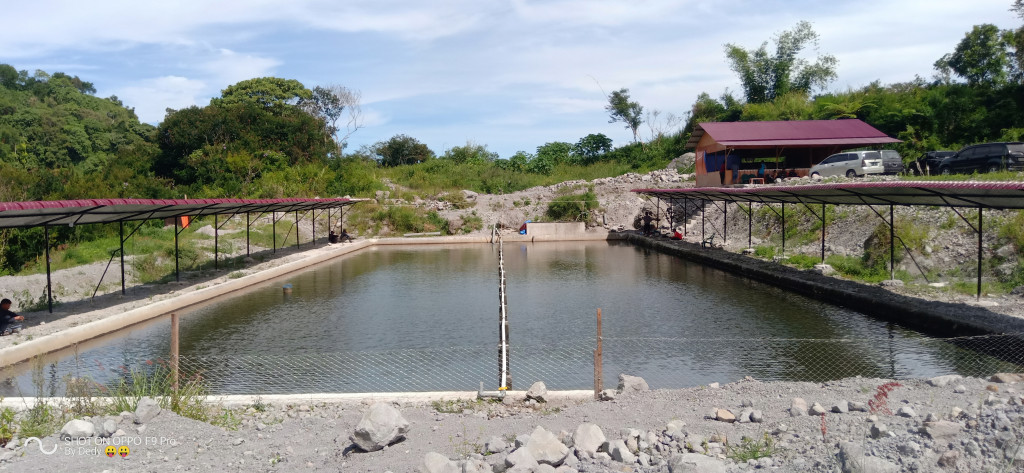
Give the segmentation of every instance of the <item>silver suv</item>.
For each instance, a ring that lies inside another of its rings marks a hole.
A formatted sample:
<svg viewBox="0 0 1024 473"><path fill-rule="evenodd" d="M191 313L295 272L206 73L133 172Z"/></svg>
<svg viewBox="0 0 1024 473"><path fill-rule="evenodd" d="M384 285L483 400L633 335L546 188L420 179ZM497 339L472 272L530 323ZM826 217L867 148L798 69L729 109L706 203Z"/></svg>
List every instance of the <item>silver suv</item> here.
<svg viewBox="0 0 1024 473"><path fill-rule="evenodd" d="M882 174L885 170L881 154L877 151L854 151L831 155L818 164L811 167L808 174L813 177L817 175L821 177L845 176L850 178L870 174Z"/></svg>

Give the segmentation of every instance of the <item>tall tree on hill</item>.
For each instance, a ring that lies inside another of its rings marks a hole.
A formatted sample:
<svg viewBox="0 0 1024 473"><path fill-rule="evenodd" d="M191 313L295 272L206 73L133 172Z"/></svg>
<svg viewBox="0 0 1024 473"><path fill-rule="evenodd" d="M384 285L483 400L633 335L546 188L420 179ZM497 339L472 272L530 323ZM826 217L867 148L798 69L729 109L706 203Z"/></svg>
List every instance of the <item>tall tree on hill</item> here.
<svg viewBox="0 0 1024 473"><path fill-rule="evenodd" d="M1012 50L1014 38L1014 32L1007 30L1000 30L997 26L990 24L981 24L973 27L958 44L953 52L945 55L934 63L937 70L948 76L950 72L966 80L969 85L981 85L998 86L1004 84L1015 74Z"/></svg>
<svg viewBox="0 0 1024 473"><path fill-rule="evenodd" d="M639 142L638 130L642 122L643 107L638 102L630 101L629 89L623 88L617 91L613 91L608 97L610 103L604 107L610 114L609 123L623 122L626 128L632 132L635 142Z"/></svg>
<svg viewBox="0 0 1024 473"><path fill-rule="evenodd" d="M748 103L760 103L769 102L792 91L810 92L824 87L837 77L836 69L837 59L830 54L818 55L814 63L797 56L809 46L817 47L818 36L808 21L801 21L791 30L784 31L774 36L775 50L774 54L768 52L768 41L763 42L758 49L748 50L731 43L725 45L726 56L730 63L730 68L738 74Z"/></svg>

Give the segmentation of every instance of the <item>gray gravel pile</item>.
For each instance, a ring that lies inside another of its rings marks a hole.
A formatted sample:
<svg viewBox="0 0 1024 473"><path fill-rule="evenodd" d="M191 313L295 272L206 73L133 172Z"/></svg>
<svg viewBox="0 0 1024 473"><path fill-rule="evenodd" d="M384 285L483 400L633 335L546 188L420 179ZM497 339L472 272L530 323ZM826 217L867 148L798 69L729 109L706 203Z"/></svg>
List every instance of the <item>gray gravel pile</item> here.
<svg viewBox="0 0 1024 473"><path fill-rule="evenodd" d="M149 420L142 423L138 412L108 419L90 419L92 433L85 427L79 438L62 440L59 433L41 440L44 448L60 447L53 455L44 454L34 440L27 446L23 438L10 443L0 456L0 469L15 471L254 471L493 472L749 472L1024 471L1024 402L1020 377L1003 376L998 381L954 377L900 381L898 387L883 379L853 378L824 383L744 381L689 389L618 392L612 401L560 401L549 392L549 401L526 400L521 392L502 401L451 401L405 404L254 404L235 413L241 418L235 431L184 418L167 411L143 410ZM352 442L365 420L374 419L378 450L366 451ZM130 454L106 456L105 445L129 445Z"/></svg>

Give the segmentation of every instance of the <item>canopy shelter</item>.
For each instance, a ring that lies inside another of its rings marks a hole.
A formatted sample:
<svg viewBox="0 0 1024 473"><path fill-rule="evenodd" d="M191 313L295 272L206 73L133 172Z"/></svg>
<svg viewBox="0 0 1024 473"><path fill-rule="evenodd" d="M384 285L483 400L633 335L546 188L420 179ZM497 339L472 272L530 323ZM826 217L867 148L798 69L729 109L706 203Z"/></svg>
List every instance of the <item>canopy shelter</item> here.
<svg viewBox="0 0 1024 473"><path fill-rule="evenodd" d="M808 169L830 155L845 149L901 142L889 137L861 120L853 119L839 120L815 120L736 122L710 122L697 124L687 144L687 148L695 148L697 182L700 187L717 187L740 180L741 175L764 177L758 175L763 165L767 172L777 176L780 172L789 177L805 175Z"/></svg>
<svg viewBox="0 0 1024 473"><path fill-rule="evenodd" d="M981 291L983 220L983 209L1024 209L1024 182L930 182L899 181L895 182L824 184L797 186L781 186L726 188L636 189L632 192L658 199L658 210L663 199L674 205L677 200L684 200L684 217L691 200L698 201L701 207L702 232L701 239L705 240L705 220L703 211L707 202L724 205L722 237L727 238L728 203L765 203L772 211L781 216L784 228L786 204L803 205L821 220L821 262L825 260L826 205L858 205L869 206L879 218L886 219L874 206L889 206L889 217L886 223L890 231L890 276L894 278L895 244L897 239L913 260L909 249L895 234L893 215L894 206L936 206L950 208L977 233L977 295L980 300ZM959 208L978 209L976 226L960 212ZM741 207L748 215L748 247L752 239L751 209ZM785 252L785 231L782 235L782 252ZM774 204L781 204L781 213L774 210ZM815 208L820 205L820 214Z"/></svg>
<svg viewBox="0 0 1024 473"><path fill-rule="evenodd" d="M147 220L160 219L172 219L175 226L175 279L180 280L178 260L178 236L189 223L190 218L214 215L214 265L218 267L219 251L219 229L233 217L240 214L246 214L246 252L250 254L249 242L252 213L258 213L257 219L264 214L271 213L274 227L273 251L276 251L276 223L290 212L295 214L296 236L296 247L300 245L297 226L300 219L299 214L312 213L314 246L316 239L316 211L327 211L329 228L333 209L339 209L339 223L343 218L345 207L366 199L331 198L317 199L286 198L249 200L243 199L103 199L15 202L0 202L0 228L21 228L44 227L48 306L52 313L52 299L48 229L53 226L107 223L118 223L120 227L120 248L111 255L111 262L115 256L120 255L122 293L126 292L124 270L124 244ZM126 237L124 233L124 223L140 222ZM219 220L221 215L228 215L222 224Z"/></svg>

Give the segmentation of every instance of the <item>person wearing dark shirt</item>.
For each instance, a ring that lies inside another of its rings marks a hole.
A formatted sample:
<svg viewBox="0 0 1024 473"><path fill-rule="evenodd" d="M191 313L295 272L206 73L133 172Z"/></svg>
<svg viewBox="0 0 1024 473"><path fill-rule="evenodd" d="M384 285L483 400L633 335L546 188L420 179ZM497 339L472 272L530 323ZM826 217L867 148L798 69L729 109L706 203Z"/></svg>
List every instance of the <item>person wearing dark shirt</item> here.
<svg viewBox="0 0 1024 473"><path fill-rule="evenodd" d="M12 321L23 321L24 317L10 311L12 300L4 298L0 303L0 335L5 332Z"/></svg>

